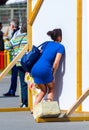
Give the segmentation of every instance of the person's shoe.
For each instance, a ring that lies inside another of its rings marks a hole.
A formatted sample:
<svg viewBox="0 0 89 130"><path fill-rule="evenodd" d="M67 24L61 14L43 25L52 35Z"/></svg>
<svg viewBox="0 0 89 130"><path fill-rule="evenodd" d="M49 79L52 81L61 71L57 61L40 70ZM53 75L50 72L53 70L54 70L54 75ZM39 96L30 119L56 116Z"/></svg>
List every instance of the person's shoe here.
<svg viewBox="0 0 89 130"><path fill-rule="evenodd" d="M8 97L15 97L15 94L13 93L8 93L10 92L3 94L3 96Z"/></svg>
<svg viewBox="0 0 89 130"><path fill-rule="evenodd" d="M24 108L28 107L24 104L23 104L19 107Z"/></svg>

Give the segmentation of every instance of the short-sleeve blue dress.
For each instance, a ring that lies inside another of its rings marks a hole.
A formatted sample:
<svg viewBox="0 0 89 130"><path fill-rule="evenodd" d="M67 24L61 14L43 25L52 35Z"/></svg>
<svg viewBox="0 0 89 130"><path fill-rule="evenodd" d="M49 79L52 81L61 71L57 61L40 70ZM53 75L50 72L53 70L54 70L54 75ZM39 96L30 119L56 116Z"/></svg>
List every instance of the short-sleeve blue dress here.
<svg viewBox="0 0 89 130"><path fill-rule="evenodd" d="M31 74L34 79L34 82L37 84L45 84L49 83L53 81L53 64L55 60L56 54L59 53L63 54L65 53L65 49L63 45L60 43L52 41L48 41L46 45L44 43L44 46L42 48L42 54L38 61L36 63L33 67L31 71Z"/></svg>

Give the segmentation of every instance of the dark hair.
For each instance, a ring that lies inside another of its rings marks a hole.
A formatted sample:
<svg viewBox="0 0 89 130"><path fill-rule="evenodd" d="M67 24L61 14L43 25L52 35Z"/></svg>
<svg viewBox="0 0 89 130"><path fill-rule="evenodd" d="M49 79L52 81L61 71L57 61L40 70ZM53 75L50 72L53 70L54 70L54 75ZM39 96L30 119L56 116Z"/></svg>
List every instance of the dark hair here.
<svg viewBox="0 0 89 130"><path fill-rule="evenodd" d="M8 0L0 0L0 5L1 5L5 4Z"/></svg>
<svg viewBox="0 0 89 130"><path fill-rule="evenodd" d="M48 33L46 34L51 37L52 40L56 41L58 37L58 36L62 37L62 30L60 29L55 29L51 31L46 32Z"/></svg>
<svg viewBox="0 0 89 130"><path fill-rule="evenodd" d="M19 26L19 20L15 18L10 21L13 22L14 22L14 25L17 29Z"/></svg>
<svg viewBox="0 0 89 130"><path fill-rule="evenodd" d="M2 26L2 22L0 22L0 26Z"/></svg>
<svg viewBox="0 0 89 130"><path fill-rule="evenodd" d="M23 21L21 28L21 33L27 33L27 19L26 17Z"/></svg>

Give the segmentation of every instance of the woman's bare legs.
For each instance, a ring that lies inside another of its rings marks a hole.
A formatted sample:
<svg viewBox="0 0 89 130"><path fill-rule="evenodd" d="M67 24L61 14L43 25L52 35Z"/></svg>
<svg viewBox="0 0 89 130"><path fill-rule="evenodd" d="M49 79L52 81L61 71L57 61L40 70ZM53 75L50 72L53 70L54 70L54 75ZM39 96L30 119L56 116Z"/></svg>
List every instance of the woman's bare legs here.
<svg viewBox="0 0 89 130"><path fill-rule="evenodd" d="M48 93L48 98L47 96L48 101L53 101L54 97L54 81L48 84L45 85L47 86L49 90Z"/></svg>
<svg viewBox="0 0 89 130"><path fill-rule="evenodd" d="M47 89L47 87L45 85L41 84L38 85L38 86L41 90L41 91L38 95L35 100L34 106L38 104L40 101L41 103L42 98L46 95Z"/></svg>
<svg viewBox="0 0 89 130"><path fill-rule="evenodd" d="M53 101L53 98L54 98L54 81L45 85L42 84L40 84L38 86L41 89L41 92L38 95L35 100L34 106L37 105L39 102L41 102L41 101L46 94L47 93L47 87L48 87L49 90L48 92L48 99L49 101ZM46 86L48 86L46 87Z"/></svg>

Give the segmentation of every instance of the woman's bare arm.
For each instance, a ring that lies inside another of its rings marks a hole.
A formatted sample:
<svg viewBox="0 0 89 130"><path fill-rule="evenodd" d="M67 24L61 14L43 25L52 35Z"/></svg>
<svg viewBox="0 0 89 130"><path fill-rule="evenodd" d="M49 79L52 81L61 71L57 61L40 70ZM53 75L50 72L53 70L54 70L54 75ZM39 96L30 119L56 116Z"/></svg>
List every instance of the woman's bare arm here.
<svg viewBox="0 0 89 130"><path fill-rule="evenodd" d="M55 74L58 68L60 60L61 60L62 54L58 53L57 53L53 66L53 74L55 77Z"/></svg>

